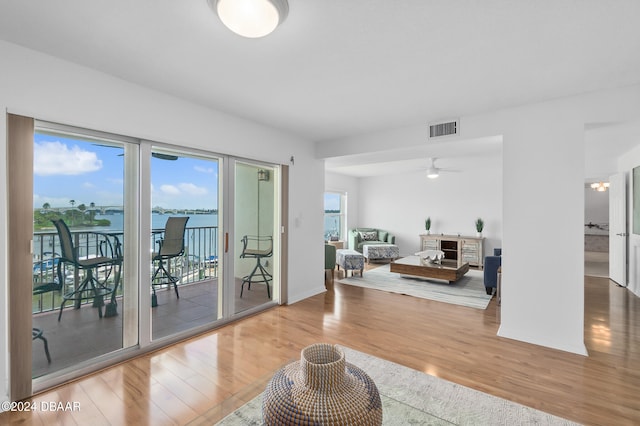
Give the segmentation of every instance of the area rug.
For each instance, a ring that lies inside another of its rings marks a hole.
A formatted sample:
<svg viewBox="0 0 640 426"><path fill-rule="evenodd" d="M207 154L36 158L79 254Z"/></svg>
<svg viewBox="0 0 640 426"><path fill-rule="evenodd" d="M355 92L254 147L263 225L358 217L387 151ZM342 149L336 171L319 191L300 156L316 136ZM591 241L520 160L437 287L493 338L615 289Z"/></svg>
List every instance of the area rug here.
<svg viewBox="0 0 640 426"><path fill-rule="evenodd" d="M445 281L441 280L403 276L399 274L390 272L388 264L364 272L362 277L357 276L342 279L337 282L345 284L379 290L421 298L480 309L486 309L492 297L491 295L487 295L485 290L482 271L470 270L459 280L451 285Z"/></svg>
<svg viewBox="0 0 640 426"><path fill-rule="evenodd" d="M383 407L383 425L492 425L575 425L577 424L556 416L441 379L349 348L341 347L345 353L346 361L355 365L365 371L375 382L381 396ZM222 426L262 425L262 393L217 423Z"/></svg>

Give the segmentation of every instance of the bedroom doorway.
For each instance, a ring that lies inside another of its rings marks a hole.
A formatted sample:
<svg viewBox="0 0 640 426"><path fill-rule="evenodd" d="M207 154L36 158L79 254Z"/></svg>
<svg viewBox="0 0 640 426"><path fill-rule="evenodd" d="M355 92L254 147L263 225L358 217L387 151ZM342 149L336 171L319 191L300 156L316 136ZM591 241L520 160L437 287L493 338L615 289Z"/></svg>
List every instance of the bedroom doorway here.
<svg viewBox="0 0 640 426"><path fill-rule="evenodd" d="M597 188L592 188L592 184L600 184L600 182L587 182L585 185L585 210L584 243L584 275L591 276L609 278L609 190L597 190Z"/></svg>

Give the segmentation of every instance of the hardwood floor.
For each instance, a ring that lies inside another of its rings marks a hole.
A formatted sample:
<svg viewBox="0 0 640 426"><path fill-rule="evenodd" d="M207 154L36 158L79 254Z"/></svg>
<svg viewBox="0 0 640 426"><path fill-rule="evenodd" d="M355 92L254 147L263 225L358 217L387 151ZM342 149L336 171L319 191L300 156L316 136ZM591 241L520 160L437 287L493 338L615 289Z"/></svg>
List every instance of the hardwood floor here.
<svg viewBox="0 0 640 426"><path fill-rule="evenodd" d="M36 405L53 401L80 402L80 411L60 412L2 413L0 424L51 425L190 424L199 425L212 424L259 393L275 371L292 360L298 359L301 348L316 342L338 343L460 384L585 424L602 425L640 425L640 298L602 278L585 277L585 340L590 356L586 357L497 337L497 309L494 297L487 310L479 310L334 283L334 291L318 295L289 306L278 307L206 334L124 363L34 397Z"/></svg>

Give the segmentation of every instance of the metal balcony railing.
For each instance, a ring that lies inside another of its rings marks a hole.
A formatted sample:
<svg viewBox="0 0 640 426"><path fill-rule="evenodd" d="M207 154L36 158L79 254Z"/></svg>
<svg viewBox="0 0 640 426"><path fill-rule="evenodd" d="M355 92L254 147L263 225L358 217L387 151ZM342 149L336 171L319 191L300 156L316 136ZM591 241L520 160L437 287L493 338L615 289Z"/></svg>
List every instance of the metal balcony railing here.
<svg viewBox="0 0 640 426"><path fill-rule="evenodd" d="M216 278L218 273L218 226L208 226L206 227L187 227L185 233L185 252L183 256L173 259L170 267L173 275L180 277L179 285L195 283ZM33 246L34 250L33 267L33 288L47 284L55 284L55 287L60 287L57 272L61 250L57 232L36 232L34 236ZM34 294L32 300L32 310L34 314L58 309L62 301L63 294L79 285L84 277L82 271L63 265L62 274L64 282L61 289ZM105 254L101 248L99 235L101 231L72 231L72 237L81 257L88 257ZM157 249L156 241L162 237L162 232L154 232L151 237L149 250ZM113 280L115 276L111 271L97 271L106 280ZM106 233L122 242L122 231L107 231ZM118 287L117 296L122 295L122 287L127 284L121 279ZM151 276L153 269L153 265L149 265L149 289ZM121 255L127 257L126 248ZM126 276L121 273L120 277ZM114 253L106 255L117 255Z"/></svg>

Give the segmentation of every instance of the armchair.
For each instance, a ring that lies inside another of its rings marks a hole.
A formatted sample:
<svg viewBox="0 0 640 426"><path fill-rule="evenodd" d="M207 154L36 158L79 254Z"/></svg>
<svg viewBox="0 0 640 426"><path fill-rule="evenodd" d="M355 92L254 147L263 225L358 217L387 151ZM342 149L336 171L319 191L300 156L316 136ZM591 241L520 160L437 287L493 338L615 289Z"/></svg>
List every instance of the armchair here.
<svg viewBox="0 0 640 426"><path fill-rule="evenodd" d="M498 270L501 265L501 248L494 248L494 254L491 256L485 256L484 265L484 284L487 294L489 295L493 294L493 289L497 288L498 282Z"/></svg>
<svg viewBox="0 0 640 426"><path fill-rule="evenodd" d="M329 244L325 244L325 288L327 288L327 275L331 276L330 277L329 281L332 289L334 277L334 272L336 264L336 247Z"/></svg>
<svg viewBox="0 0 640 426"><path fill-rule="evenodd" d="M381 229L373 228L357 228L349 230L348 234L349 248L362 253L364 245L389 244L395 244L395 236L389 232Z"/></svg>

